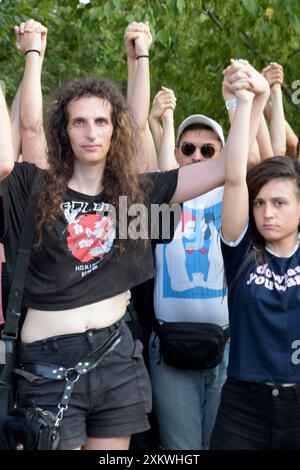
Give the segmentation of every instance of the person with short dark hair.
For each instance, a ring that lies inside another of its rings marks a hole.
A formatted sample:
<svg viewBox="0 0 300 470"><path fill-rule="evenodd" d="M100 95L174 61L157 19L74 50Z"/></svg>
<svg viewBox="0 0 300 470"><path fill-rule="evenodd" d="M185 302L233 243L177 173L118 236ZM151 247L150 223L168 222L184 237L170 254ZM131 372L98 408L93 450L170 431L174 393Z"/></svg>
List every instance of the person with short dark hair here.
<svg viewBox="0 0 300 470"><path fill-rule="evenodd" d="M261 114L269 95L269 86L265 78L249 65L239 61L233 61L225 72L225 85L236 94L237 103L234 121L239 121L238 134L231 133L232 142L226 141L232 150L226 154L224 192L222 210L222 248L226 279L229 289L229 313L231 333L231 340L227 380L224 385L219 409L211 441L211 450L256 450L277 449L300 450L300 389L299 346L300 318L299 314L300 292L300 260L299 237L300 202L300 165L288 157L273 157L262 162L247 172L247 163L249 132L249 123L253 100L259 100Z"/></svg>

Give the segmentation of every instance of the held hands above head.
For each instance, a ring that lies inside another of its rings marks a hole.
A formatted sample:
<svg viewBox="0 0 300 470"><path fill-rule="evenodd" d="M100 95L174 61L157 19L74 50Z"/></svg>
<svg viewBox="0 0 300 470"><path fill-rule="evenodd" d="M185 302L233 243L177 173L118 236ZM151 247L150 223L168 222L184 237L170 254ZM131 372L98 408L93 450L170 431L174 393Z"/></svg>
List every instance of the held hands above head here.
<svg viewBox="0 0 300 470"><path fill-rule="evenodd" d="M127 49L128 58L136 60L141 56L148 56L150 47L152 42L152 36L150 30L148 21L144 22L133 22L128 25L125 31L124 37L124 41Z"/></svg>
<svg viewBox="0 0 300 470"><path fill-rule="evenodd" d="M267 105L265 106L264 113L270 124L270 132L273 150L273 155L285 155L287 150L287 144L292 142L292 150L294 150L294 139L293 132L285 119L283 104L283 100L281 87L283 83L284 75L282 66L276 62L272 62L263 69L262 73L268 81L271 91L271 99Z"/></svg>
<svg viewBox="0 0 300 470"><path fill-rule="evenodd" d="M162 119L166 118L171 115L172 115L176 107L176 98L174 92L170 89L164 86L163 85L155 96L153 100L152 108L149 115L149 121L151 119L160 121Z"/></svg>
<svg viewBox="0 0 300 470"><path fill-rule="evenodd" d="M275 85L276 87L276 85L280 86L282 85L284 80L284 76L283 67L279 64L275 62L270 62L262 71L262 73L267 80L271 89Z"/></svg>
<svg viewBox="0 0 300 470"><path fill-rule="evenodd" d="M227 87L226 84L225 77L222 83L222 95L225 103L228 110L235 108L234 102L235 98L235 96L234 92Z"/></svg>
<svg viewBox="0 0 300 470"><path fill-rule="evenodd" d="M15 26L14 29L16 37L16 45L17 49L24 53L24 54L31 49L32 50L36 50L40 52L40 56L43 61L45 53L47 40L47 28L39 22L32 19L28 19L25 23L21 23L20 26Z"/></svg>
<svg viewBox="0 0 300 470"><path fill-rule="evenodd" d="M235 60L231 59L231 65L226 68L223 72L224 76L223 88L228 90L235 95L236 98L240 101L244 101L246 102L254 98L254 94L251 90L252 86L250 71L250 65L245 61L239 60Z"/></svg>
<svg viewBox="0 0 300 470"><path fill-rule="evenodd" d="M223 71L224 79L224 87L234 94L239 101L247 101L254 98L254 94L256 97L263 96L265 100L268 98L270 91L269 84L262 74L261 74L245 60L240 59L238 60L231 59L231 64Z"/></svg>
<svg viewBox="0 0 300 470"><path fill-rule="evenodd" d="M158 158L158 166L161 171L170 170L177 167L177 163L174 154L175 142L175 138L173 116L176 105L176 98L173 90L163 86L161 88L154 98L151 111L149 115L149 122Z"/></svg>

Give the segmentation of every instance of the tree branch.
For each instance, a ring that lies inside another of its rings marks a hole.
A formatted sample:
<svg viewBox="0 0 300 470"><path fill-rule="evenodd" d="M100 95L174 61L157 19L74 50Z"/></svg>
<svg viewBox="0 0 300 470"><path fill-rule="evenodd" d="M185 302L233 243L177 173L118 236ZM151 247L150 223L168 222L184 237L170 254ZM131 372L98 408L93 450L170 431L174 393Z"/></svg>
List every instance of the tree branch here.
<svg viewBox="0 0 300 470"><path fill-rule="evenodd" d="M203 5L202 13L210 18L217 26L217 27L223 31L225 30L225 29L218 16L215 15L213 11L209 8L206 8L204 4Z"/></svg>
<svg viewBox="0 0 300 470"><path fill-rule="evenodd" d="M292 52L287 58L288 59L289 59L298 53L300 53L300 49L297 50Z"/></svg>

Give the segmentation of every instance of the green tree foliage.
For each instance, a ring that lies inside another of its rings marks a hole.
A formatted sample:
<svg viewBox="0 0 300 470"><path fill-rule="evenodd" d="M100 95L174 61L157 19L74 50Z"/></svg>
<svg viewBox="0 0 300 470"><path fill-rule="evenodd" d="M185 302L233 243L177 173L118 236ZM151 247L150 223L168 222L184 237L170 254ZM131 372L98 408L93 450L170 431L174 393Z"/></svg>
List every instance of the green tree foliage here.
<svg viewBox="0 0 300 470"><path fill-rule="evenodd" d="M22 73L23 57L16 52L12 27L21 21L33 17L49 27L48 44L43 75L43 84L45 96L66 77L87 74L96 74L111 77L122 86L126 85L127 67L123 36L126 25L133 20L141 21L149 20L154 40L151 50L151 84L153 96L162 84L174 89L178 99L176 114L176 123L188 114L205 113L215 118L228 128L227 119L221 95L222 71L232 57L246 58L259 70L272 59L283 65L285 74L285 104L286 116L296 131L300 128L299 106L292 104L293 82L300 79L299 59L300 13L298 0L190 0L89 0L54 0L0 0L0 42L1 78L6 82L8 98L12 97Z"/></svg>

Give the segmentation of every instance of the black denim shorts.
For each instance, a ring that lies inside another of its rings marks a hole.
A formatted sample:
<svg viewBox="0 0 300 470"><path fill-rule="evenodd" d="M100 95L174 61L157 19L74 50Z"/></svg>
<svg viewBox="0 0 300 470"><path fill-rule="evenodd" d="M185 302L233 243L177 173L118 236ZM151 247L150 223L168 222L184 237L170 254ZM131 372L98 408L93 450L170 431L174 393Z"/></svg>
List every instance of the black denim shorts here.
<svg viewBox="0 0 300 470"><path fill-rule="evenodd" d="M60 449L73 449L84 444L88 437L98 438L119 437L127 436L149 429L147 415L151 410L151 387L149 378L142 355L143 345L138 339L134 341L125 321L121 321L107 328L52 337L30 343L18 343L18 359L19 365L29 363L49 363L56 364L66 367L73 367L93 351L120 325L121 341L104 359L97 367L86 374L81 376L74 386L68 408L65 412L61 425L61 436ZM61 398L65 385L65 381L54 381L33 375L31 382L22 377L18 377L18 405L22 406L29 400L34 400L35 404L43 408L57 413L57 406Z"/></svg>

